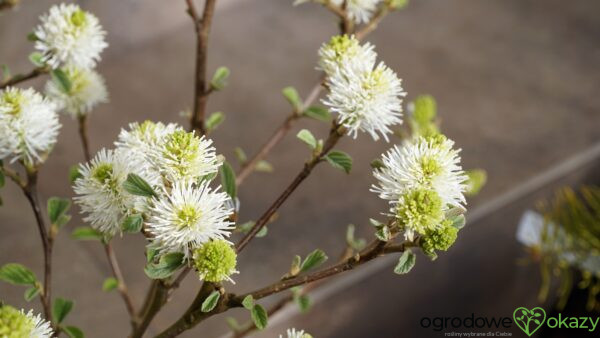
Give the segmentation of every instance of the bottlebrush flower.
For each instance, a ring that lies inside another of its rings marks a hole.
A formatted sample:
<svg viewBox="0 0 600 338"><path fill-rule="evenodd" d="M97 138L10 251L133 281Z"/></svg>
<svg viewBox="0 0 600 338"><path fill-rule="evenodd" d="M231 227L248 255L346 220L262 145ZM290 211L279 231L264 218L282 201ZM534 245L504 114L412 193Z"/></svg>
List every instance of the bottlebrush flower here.
<svg viewBox="0 0 600 338"><path fill-rule="evenodd" d="M207 181L197 185L189 181L180 182L176 181L171 191L154 201L149 213L149 219L147 223L147 228L159 250L163 252L183 252L186 257L190 257L194 249L212 240L219 240L229 236L233 223L227 220L233 210L225 205L230 197L224 192L220 192L218 188L214 190L209 187Z"/></svg>
<svg viewBox="0 0 600 338"><path fill-rule="evenodd" d="M56 142L59 130L61 126L56 111L56 105L32 89L8 88L0 93L0 159L11 157L13 161L19 160L28 166L32 166L43 161Z"/></svg>
<svg viewBox="0 0 600 338"><path fill-rule="evenodd" d="M93 68L100 59L100 52L109 45L105 42L105 32L100 25L97 17L90 13L82 10L77 4L60 4L50 8L49 13L40 17L41 24L33 31L36 39L35 48L42 53L42 61L46 63L55 69L64 66L73 66L86 69Z"/></svg>
<svg viewBox="0 0 600 338"><path fill-rule="evenodd" d="M46 84L45 88L46 96L57 103L61 109L73 117L82 116L88 114L97 104L107 102L108 100L108 95L104 80L101 75L93 70L84 69L80 69L73 67L67 67L64 72L69 80L70 88L64 88L64 85L54 80L49 80Z"/></svg>
<svg viewBox="0 0 600 338"><path fill-rule="evenodd" d="M348 14L349 19L353 21L358 24L363 23L367 23L371 18L377 7L382 0L347 0L347 5L346 9ZM329 0L333 4L341 7L344 3L345 0Z"/></svg>
<svg viewBox="0 0 600 338"><path fill-rule="evenodd" d="M230 276L238 271L235 270L237 257L235 250L231 245L231 244L224 240L216 240L207 242L193 251L193 264L200 277L201 280L217 283L226 280L233 282Z"/></svg>
<svg viewBox="0 0 600 338"><path fill-rule="evenodd" d="M290 328L292 329L288 329L286 333L288 335L285 337L290 338L312 338L312 336L304 331L305 330L297 330L294 328ZM279 338L284 338L284 336L280 334Z"/></svg>
<svg viewBox="0 0 600 338"><path fill-rule="evenodd" d="M0 337L12 337L35 338L49 338L53 336L53 332L50 323L46 321L39 315L34 315L31 309L27 314L22 310L18 310L10 306L0 304Z"/></svg>
<svg viewBox="0 0 600 338"><path fill-rule="evenodd" d="M338 35L332 37L328 43L323 44L319 50L319 68L323 70L327 75L334 75L341 67L355 69L358 71L367 71L373 69L376 60L377 54L374 50L374 46L369 43L362 45L354 36L342 35Z"/></svg>

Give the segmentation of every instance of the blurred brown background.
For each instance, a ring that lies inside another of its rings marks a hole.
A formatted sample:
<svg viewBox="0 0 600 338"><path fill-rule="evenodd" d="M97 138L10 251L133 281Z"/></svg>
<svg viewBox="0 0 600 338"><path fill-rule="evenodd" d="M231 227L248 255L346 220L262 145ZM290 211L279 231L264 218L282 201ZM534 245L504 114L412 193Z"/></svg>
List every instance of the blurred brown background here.
<svg viewBox="0 0 600 338"><path fill-rule="evenodd" d="M393 275L390 260L357 271L358 278L337 278L335 286L317 294L317 304L309 315L298 316L291 310L272 320L273 327L259 335L273 338L289 326L305 328L316 337L439 337L444 335L419 328L419 317L467 315L511 316L514 307L534 305L539 276L535 266L519 267L515 261L524 254L513 236L521 212L561 183L597 182L599 129L600 87L600 2L591 0L457 0L451 1L413 0L407 8L388 17L368 40L375 44L380 57L402 77L409 99L425 92L436 96L444 132L462 148L464 168L483 167L489 172L489 183L478 197L469 202L469 220L456 245L434 263L419 255L415 271L404 277ZM333 16L318 5L291 6L292 0L220 0L218 4L210 43L209 72L222 64L232 69L229 87L211 97L208 110L226 112L227 120L213 135L218 150L233 159L233 148L240 145L251 155L290 111L279 90L293 84L304 96L318 79L316 49L337 31ZM108 34L109 47L98 69L106 78L112 101L93 111L90 134L93 151L110 146L125 123L147 119L187 123L178 113L191 107L195 45L193 28L182 0L85 0L78 3L98 16ZM243 254L233 290L245 291L276 280L288 269L292 254L305 254L317 247L325 249L332 259L342 250L346 225L353 222L362 236L371 237L367 221L385 209L387 205L367 190L373 182L368 163L391 145L360 135L357 141L345 139L339 147L352 155L356 163L350 176L322 164L281 209L281 216L265 238L255 240ZM89 337L124 337L130 330L125 309L117 293L104 294L100 288L109 271L98 243L71 241L68 229L60 234L55 246L54 295L74 299L77 306L66 322L82 327ZM328 127L315 121L301 121L269 158L276 170L273 174L255 174L241 187L241 221L257 218L301 168L307 149L292 136L301 128L310 128L315 135L324 136ZM0 209L0 264L19 261L41 274L41 248L30 207L15 185L9 182L1 192L5 204ZM27 57L33 47L25 38L37 22L37 17L58 1L25 0L17 10L0 14L0 63L8 64L15 73L31 69ZM63 127L57 145L42 172L40 186L42 198L73 195L67 181L68 168L83 159L74 121L63 115ZM143 240L129 235L115 246L136 304L140 304L149 282L143 272ZM180 315L200 284L189 276L164 312L153 323L149 334L157 333ZM0 284L0 299L16 306L39 309L37 301L27 304L22 299L23 287ZM227 331L223 315L188 333L184 337L217 337ZM238 309L232 313L242 320L249 318L247 312ZM68 227L82 225L76 216ZM44 82L39 80L25 84L39 86Z"/></svg>

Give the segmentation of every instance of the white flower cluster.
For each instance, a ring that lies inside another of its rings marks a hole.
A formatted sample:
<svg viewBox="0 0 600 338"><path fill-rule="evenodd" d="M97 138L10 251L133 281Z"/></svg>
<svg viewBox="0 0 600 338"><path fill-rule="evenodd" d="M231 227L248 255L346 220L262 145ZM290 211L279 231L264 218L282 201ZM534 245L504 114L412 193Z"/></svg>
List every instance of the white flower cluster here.
<svg viewBox="0 0 600 338"><path fill-rule="evenodd" d="M401 81L394 72L382 62L376 65L376 55L371 44L360 45L356 38L344 35L333 37L329 43L323 45L319 52L320 58L319 65L325 72L327 76L327 85L330 94L322 101L333 112L338 114L338 123L347 128L349 134L356 138L359 130L370 134L374 140L379 140L379 134L387 141L387 135L393 132L391 126L402 123L402 97L406 95L401 86Z"/></svg>
<svg viewBox="0 0 600 338"><path fill-rule="evenodd" d="M227 218L233 211L229 196L218 188L214 189L209 186L210 182L216 175L221 163L210 140L196 136L193 132L187 132L175 124L164 124L147 121L141 124L131 123L128 130L122 130L115 145L116 150L103 150L89 163L81 166L80 171L82 177L76 180L74 190L78 195L75 200L87 215L85 219L96 229L110 236L120 232L124 220L129 216L138 214L143 216L145 228L152 240L152 245L163 253L172 252L181 252L190 257L194 249L209 241L223 239L229 236L232 224ZM155 193L153 197L137 196L123 187L130 173L140 177L151 186Z"/></svg>
<svg viewBox="0 0 600 338"><path fill-rule="evenodd" d="M347 0L347 5L346 9L348 14L348 18L358 24L363 23L369 22L379 5L384 0ZM342 6L346 0L330 0L331 3L337 6Z"/></svg>
<svg viewBox="0 0 600 338"><path fill-rule="evenodd" d="M415 232L423 234L428 230L435 229L445 218L445 213L452 208L464 209L465 199L463 194L466 188L465 182L467 178L460 165L459 150L453 149L454 142L441 135L430 138L419 137L413 140L406 141L400 146L395 146L382 156L383 167L374 171L374 175L379 184L373 186L372 190L392 205L390 212L404 225L407 237L412 238Z"/></svg>
<svg viewBox="0 0 600 338"><path fill-rule="evenodd" d="M306 334L304 330L297 330L294 328L292 328L287 330L286 335L287 338L312 338L312 335L311 335L307 333ZM280 335L279 338L286 338L282 335Z"/></svg>
<svg viewBox="0 0 600 338"><path fill-rule="evenodd" d="M50 323L42 318L40 314L35 315L31 309L27 314L22 310L18 310L11 306L0 304L0 337L12 337L35 338L48 338L53 337L54 334Z"/></svg>
<svg viewBox="0 0 600 338"><path fill-rule="evenodd" d="M60 108L73 117L86 115L99 103L107 102L108 96L104 80L100 74L93 70L100 59L100 54L108 45L105 40L105 32L94 15L81 9L77 4L60 4L50 8L49 13L41 16L41 24L32 32L36 39L35 47L42 55L41 61L61 73L62 78L54 78L46 83L46 95L57 103Z"/></svg>
<svg viewBox="0 0 600 338"><path fill-rule="evenodd" d="M55 104L32 89L22 89L10 87L0 92L0 159L10 158L14 161L18 160L30 168L44 161L56 142L59 130L61 126L59 122Z"/></svg>

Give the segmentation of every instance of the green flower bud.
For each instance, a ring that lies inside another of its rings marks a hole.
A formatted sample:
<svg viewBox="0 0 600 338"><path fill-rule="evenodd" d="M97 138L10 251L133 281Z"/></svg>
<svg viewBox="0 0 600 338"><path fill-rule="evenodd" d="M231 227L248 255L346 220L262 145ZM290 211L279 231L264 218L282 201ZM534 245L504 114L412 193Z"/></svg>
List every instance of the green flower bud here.
<svg viewBox="0 0 600 338"><path fill-rule="evenodd" d="M438 228L431 230L427 231L426 235L422 239L421 245L425 253L430 254L435 252L435 250L439 250L446 251L453 245L457 238L457 235L459 230L451 225L452 222L448 220L444 220Z"/></svg>
<svg viewBox="0 0 600 338"><path fill-rule="evenodd" d="M223 240L215 240L206 243L202 246L193 252L193 263L201 279L210 282L220 282L224 280L231 280L230 275L236 272L235 269L237 256L235 250L231 247L229 243Z"/></svg>
<svg viewBox="0 0 600 338"><path fill-rule="evenodd" d="M421 234L425 234L428 230L432 230L443 220L444 214L442 208L442 200L436 191L424 189L418 189L407 192L403 195L397 207L396 216L402 226L407 230L414 231Z"/></svg>
<svg viewBox="0 0 600 338"><path fill-rule="evenodd" d="M25 313L7 305L0 305L0 337L7 338L16 338L29 337L31 332L35 326L33 322Z"/></svg>

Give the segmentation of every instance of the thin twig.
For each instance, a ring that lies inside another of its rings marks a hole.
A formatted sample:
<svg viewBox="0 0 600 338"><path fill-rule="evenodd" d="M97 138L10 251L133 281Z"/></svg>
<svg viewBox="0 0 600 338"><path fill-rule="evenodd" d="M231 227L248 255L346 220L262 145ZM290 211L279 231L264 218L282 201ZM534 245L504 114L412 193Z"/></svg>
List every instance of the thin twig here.
<svg viewBox="0 0 600 338"><path fill-rule="evenodd" d="M48 73L48 69L44 67L38 67L26 74L22 74L16 75L1 83L0 84L0 89L5 89L6 87L13 86L17 84L37 77L43 74Z"/></svg>
<svg viewBox="0 0 600 338"><path fill-rule="evenodd" d="M10 9L14 7L19 4L20 0L0 0L0 11Z"/></svg>
<svg viewBox="0 0 600 338"><path fill-rule="evenodd" d="M91 159L91 157L89 145L89 141L87 131L87 115L80 115L77 117L78 121L78 129L85 159L88 163Z"/></svg>
<svg viewBox="0 0 600 338"><path fill-rule="evenodd" d="M206 0L201 19L193 0L186 0L188 8L188 12L193 21L197 36L196 47L196 63L195 78L194 101L194 108L191 120L191 126L192 130L196 130L201 135L205 134L205 123L206 107L208 96L211 92L206 78L207 68L207 50L210 30L215 8L216 0Z"/></svg>
<svg viewBox="0 0 600 338"><path fill-rule="evenodd" d="M4 175L8 177L22 189L24 188L26 184L17 172L5 166L1 166L0 169L4 174Z"/></svg>
<svg viewBox="0 0 600 338"><path fill-rule="evenodd" d="M275 201L257 221L247 234L236 244L236 249L239 254L245 247L268 222L279 208L296 189L310 174L314 168L337 143L342 136L344 131L335 122L332 127L329 135L324 144L323 148L320 153L315 156L308 162L304 166L304 167L292 182L280 195Z"/></svg>
<svg viewBox="0 0 600 338"><path fill-rule="evenodd" d="M370 33L376 29L378 25L390 11L389 7L386 5L382 5L376 14L372 17L370 21L354 34L358 40L362 40L364 38Z"/></svg>

